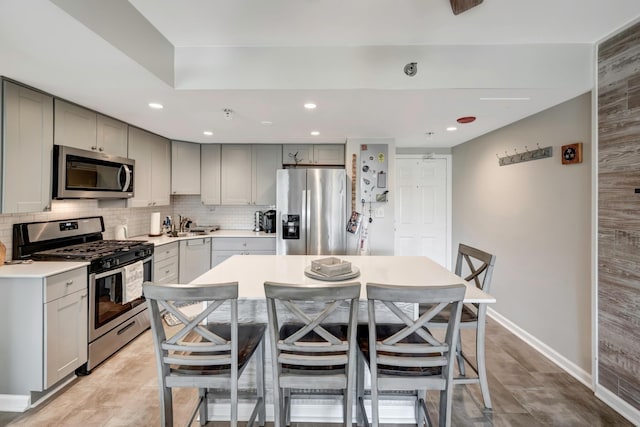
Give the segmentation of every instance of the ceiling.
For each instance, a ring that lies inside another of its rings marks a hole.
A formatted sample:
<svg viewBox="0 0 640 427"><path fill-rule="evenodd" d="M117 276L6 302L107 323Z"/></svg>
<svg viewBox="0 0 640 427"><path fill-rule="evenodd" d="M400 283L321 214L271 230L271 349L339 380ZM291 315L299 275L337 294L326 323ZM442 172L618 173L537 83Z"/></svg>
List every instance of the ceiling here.
<svg viewBox="0 0 640 427"><path fill-rule="evenodd" d="M281 143L309 143L342 142L349 138L394 138L398 147L452 147L591 90L595 81L594 43L640 17L640 3L636 0L488 0L468 11L454 17L448 0L233 0L1 0L0 5L0 74L173 139L198 142ZM458 125L458 131L446 131L460 116L477 116L475 123ZM403 72L405 64L416 61L418 72L411 78ZM146 105L151 101L163 103L163 110L152 110ZM315 111L302 108L305 102L317 103ZM223 112L225 108L233 110L229 121Z"/></svg>

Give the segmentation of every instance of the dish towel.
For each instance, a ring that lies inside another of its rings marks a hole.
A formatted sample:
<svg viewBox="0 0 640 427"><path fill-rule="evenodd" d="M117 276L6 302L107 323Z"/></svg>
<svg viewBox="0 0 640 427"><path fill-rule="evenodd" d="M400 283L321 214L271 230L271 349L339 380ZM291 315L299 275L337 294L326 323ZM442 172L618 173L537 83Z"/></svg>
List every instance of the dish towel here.
<svg viewBox="0 0 640 427"><path fill-rule="evenodd" d="M126 285L125 290L125 294L123 297L123 303L127 303L142 296L142 286L144 278L144 269L142 260L124 267L124 276Z"/></svg>

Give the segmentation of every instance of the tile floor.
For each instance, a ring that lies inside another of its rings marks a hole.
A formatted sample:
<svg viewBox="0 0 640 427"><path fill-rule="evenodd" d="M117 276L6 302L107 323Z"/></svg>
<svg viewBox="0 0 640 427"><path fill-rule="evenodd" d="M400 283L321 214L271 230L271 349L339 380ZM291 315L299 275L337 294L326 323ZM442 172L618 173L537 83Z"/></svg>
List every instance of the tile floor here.
<svg viewBox="0 0 640 427"><path fill-rule="evenodd" d="M490 387L494 408L490 411L484 410L478 385L457 386L454 393L452 426L632 426L629 422L595 397L590 390L491 319L487 328L487 353ZM63 426L102 427L159 426L159 409L155 362L153 354L151 333L148 331L96 369L88 376L79 378L66 387L63 392L36 408L22 414L0 413L0 426L30 427ZM176 425L184 425L196 399L194 390L182 389L174 392L174 413ZM429 394L428 404L433 422L437 422L437 393ZM473 354L473 334L463 330L463 345L469 354ZM337 424L310 424L294 423L294 427L311 426L329 426ZM218 427L226 424L210 422L209 427Z"/></svg>

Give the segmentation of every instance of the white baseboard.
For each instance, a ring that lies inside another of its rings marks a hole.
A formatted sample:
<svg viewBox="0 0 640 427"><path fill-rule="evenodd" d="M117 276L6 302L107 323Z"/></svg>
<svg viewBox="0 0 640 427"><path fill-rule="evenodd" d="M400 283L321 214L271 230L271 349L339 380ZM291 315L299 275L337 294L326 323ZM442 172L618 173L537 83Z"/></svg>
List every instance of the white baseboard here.
<svg viewBox="0 0 640 427"><path fill-rule="evenodd" d="M343 419L341 400L321 399L314 400L306 399L300 400L294 399L291 408L291 421L295 422L342 423ZM380 401L380 423L415 424L413 401ZM210 404L208 421L228 421L230 408L228 402L214 405ZM248 402L240 402L238 406L238 419L245 422L250 416L255 404ZM267 403L266 416L267 421L273 421L273 406ZM365 400L365 408L370 421L371 419L370 402ZM356 411L354 406L353 415L355 423Z"/></svg>
<svg viewBox="0 0 640 427"><path fill-rule="evenodd" d="M635 408L625 401L610 391L603 387L596 385L595 395L606 404L623 416L632 423L637 426L640 425L640 411Z"/></svg>
<svg viewBox="0 0 640 427"><path fill-rule="evenodd" d="M0 412L24 412L29 408L31 404L31 400L29 395L12 395L0 394Z"/></svg>
<svg viewBox="0 0 640 427"><path fill-rule="evenodd" d="M71 374L56 384L56 386L47 390L40 397L34 397L38 400L31 402L31 395L0 395L0 411L7 412L24 412L28 409L34 408L38 406L54 395L71 382L77 378L76 374Z"/></svg>
<svg viewBox="0 0 640 427"><path fill-rule="evenodd" d="M592 378L591 374L584 370L549 346L491 308L488 308L487 312L488 316L530 345L540 353L590 389L593 389L592 382Z"/></svg>

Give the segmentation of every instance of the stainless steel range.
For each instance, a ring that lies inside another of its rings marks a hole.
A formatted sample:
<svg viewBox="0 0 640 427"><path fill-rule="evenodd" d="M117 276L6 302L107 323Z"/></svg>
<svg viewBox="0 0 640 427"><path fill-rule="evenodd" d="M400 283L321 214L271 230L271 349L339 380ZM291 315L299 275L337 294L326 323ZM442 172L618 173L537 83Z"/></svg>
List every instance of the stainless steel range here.
<svg viewBox="0 0 640 427"><path fill-rule="evenodd" d="M153 244L139 241L117 240L103 240L104 222L101 216L75 219L15 224L13 228L13 259L31 259L45 261L86 261L90 263L88 270L89 277L88 360L86 368L81 369L79 373L87 373L150 326L145 300L141 295L141 282L153 280L152 274Z"/></svg>

